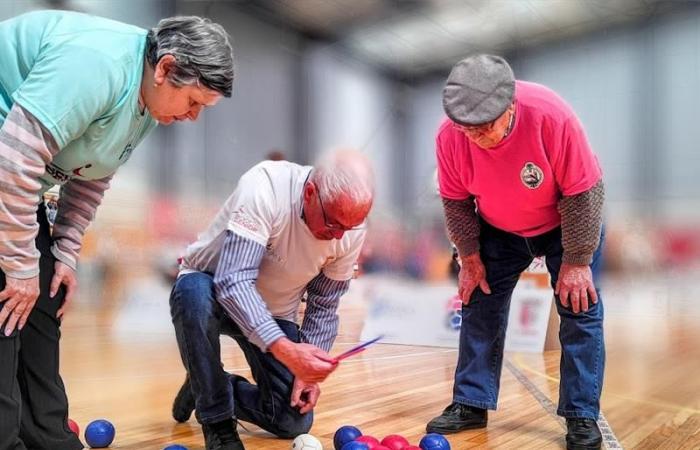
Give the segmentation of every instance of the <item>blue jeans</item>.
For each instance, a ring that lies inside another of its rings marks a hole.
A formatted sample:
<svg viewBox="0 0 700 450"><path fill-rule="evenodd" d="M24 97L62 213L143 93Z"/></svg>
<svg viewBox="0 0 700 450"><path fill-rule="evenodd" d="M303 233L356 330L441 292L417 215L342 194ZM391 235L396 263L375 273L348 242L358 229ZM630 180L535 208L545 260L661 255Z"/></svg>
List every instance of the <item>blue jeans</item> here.
<svg viewBox="0 0 700 450"><path fill-rule="evenodd" d="M455 402L486 409L496 409L499 390L504 346L511 296L520 275L530 264L535 256L545 256L546 264L551 277L552 288L556 285L563 253L560 228L532 238L524 238L493 227L483 221L480 239L481 255L492 294L486 295L477 287L472 295L470 303L462 308L462 321L460 335L459 357L455 375L453 398ZM561 320L559 336L562 349L560 365L560 396L557 414L566 417L598 418L600 397L602 388L605 358L603 327L603 302L598 288L600 280L601 254L604 238L604 231L599 246L594 255L591 267L599 301L594 305L589 303L589 310L575 315L570 308L564 308L556 296L556 306Z"/></svg>
<svg viewBox="0 0 700 450"><path fill-rule="evenodd" d="M171 314L182 359L190 378L192 391L196 402L196 417L200 423L210 424L232 417L255 424L278 437L291 438L309 431L313 421L313 413L300 414L298 409L290 406L294 375L269 353L264 353L247 339L215 299L213 278L210 274L197 272L180 276L176 281L170 297ZM253 378L257 384L253 384L241 376L225 372L221 363L219 337L223 334L230 336L238 343L251 369ZM291 321L277 320L278 325L290 340L299 342L299 327Z"/></svg>

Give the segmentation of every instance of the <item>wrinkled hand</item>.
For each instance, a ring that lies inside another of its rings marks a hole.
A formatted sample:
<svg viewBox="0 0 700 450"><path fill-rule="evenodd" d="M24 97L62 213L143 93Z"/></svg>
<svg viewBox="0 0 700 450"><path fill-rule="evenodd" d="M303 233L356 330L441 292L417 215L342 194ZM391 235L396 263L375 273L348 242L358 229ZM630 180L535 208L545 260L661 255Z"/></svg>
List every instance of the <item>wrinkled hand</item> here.
<svg viewBox="0 0 700 450"><path fill-rule="evenodd" d="M571 306L572 311L577 314L581 311L587 312L589 308L589 298L593 304L599 302L593 281L591 269L588 265L575 265L562 263L555 289L555 294L559 295L561 304L565 307Z"/></svg>
<svg viewBox="0 0 700 450"><path fill-rule="evenodd" d="M300 379L307 383L316 383L324 381L337 367L338 363L327 353L321 349L313 345L304 343L295 343L286 338L280 338L270 346L270 350L276 358L284 364L292 373L295 377Z"/></svg>
<svg viewBox="0 0 700 450"><path fill-rule="evenodd" d="M21 330L24 326L36 302L39 295L39 276L26 279L17 279L6 275L6 286L0 293L0 303L4 303L2 310L0 312L0 329L5 324L5 336L10 336L15 329Z"/></svg>
<svg viewBox="0 0 700 450"><path fill-rule="evenodd" d="M60 261L55 261L55 272L50 285L50 297L55 297L61 285L62 284L66 286L66 293L63 305L61 306L56 315L57 318L61 318L77 290L78 285L75 270Z"/></svg>
<svg viewBox="0 0 700 450"><path fill-rule="evenodd" d="M490 288L486 280L486 273L485 268L478 252L461 258L461 266L459 274L459 295L464 305L468 305L472 294L474 290L478 285L485 294L491 294Z"/></svg>
<svg viewBox="0 0 700 450"><path fill-rule="evenodd" d="M295 378L291 399L291 407L298 407L301 414L305 414L313 410L317 402L320 395L320 387L318 383L308 383L298 378Z"/></svg>

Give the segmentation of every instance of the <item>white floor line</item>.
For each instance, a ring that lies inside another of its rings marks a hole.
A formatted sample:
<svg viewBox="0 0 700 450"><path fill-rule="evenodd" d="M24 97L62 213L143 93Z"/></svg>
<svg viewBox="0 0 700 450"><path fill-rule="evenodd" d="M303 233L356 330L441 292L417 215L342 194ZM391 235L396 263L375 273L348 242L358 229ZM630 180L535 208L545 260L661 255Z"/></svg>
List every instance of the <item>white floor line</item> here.
<svg viewBox="0 0 700 450"><path fill-rule="evenodd" d="M548 413L555 418L562 428L566 431L566 424L564 419L557 415L555 406L551 400L539 389L510 361L506 359L504 364L520 383L525 387L544 409ZM602 434L604 447L608 449L621 449L623 448L618 440L609 424L601 411L597 422Z"/></svg>

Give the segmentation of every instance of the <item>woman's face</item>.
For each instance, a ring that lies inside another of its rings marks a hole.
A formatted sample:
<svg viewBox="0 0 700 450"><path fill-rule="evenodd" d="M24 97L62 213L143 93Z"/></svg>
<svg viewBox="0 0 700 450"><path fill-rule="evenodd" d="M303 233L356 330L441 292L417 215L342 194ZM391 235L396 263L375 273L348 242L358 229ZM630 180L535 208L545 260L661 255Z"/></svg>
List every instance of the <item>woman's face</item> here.
<svg viewBox="0 0 700 450"><path fill-rule="evenodd" d="M215 105L222 96L219 92L212 90L200 85L184 85L178 88L170 82L167 76L175 59L170 55L165 55L158 63L152 72L152 83L149 79L148 73L144 75L142 90L143 101L152 117L161 124L168 125L176 121L190 120L195 121L204 107Z"/></svg>

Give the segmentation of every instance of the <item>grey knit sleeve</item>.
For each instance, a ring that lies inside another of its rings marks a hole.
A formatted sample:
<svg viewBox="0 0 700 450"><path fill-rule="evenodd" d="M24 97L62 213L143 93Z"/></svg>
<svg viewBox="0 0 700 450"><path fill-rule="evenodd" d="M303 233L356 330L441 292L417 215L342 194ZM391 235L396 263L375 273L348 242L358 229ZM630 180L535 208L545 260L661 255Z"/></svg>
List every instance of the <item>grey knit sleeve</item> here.
<svg viewBox="0 0 700 450"><path fill-rule="evenodd" d="M480 226L476 211L474 198L471 197L465 200L454 200L442 198L446 222L446 226L449 238L457 248L459 255L463 257L479 251L479 244Z"/></svg>
<svg viewBox="0 0 700 450"><path fill-rule="evenodd" d="M602 216L604 200L604 188L603 181L601 180L589 190L576 195L563 197L559 202L558 209L561 215L562 241L564 252L562 262L577 265L591 265L593 255L599 244L602 224Z"/></svg>

